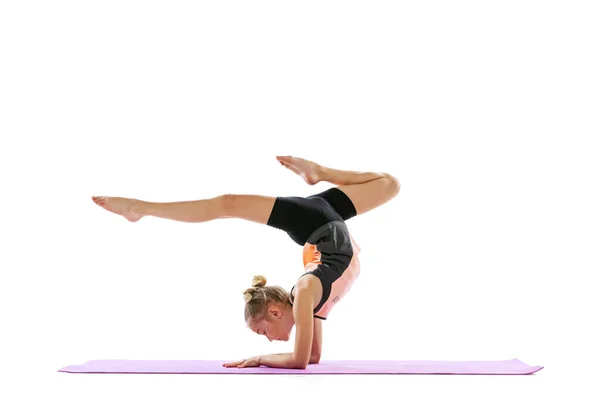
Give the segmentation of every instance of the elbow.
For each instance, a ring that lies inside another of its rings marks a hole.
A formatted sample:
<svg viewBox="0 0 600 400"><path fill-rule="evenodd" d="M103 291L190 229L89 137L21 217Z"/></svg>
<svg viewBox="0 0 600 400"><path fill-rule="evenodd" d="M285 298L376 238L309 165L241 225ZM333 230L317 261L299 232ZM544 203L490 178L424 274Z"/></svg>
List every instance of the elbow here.
<svg viewBox="0 0 600 400"><path fill-rule="evenodd" d="M312 358L308 358L310 359L302 360L297 360L293 363L292 368L297 369L305 370L305 369L309 366L307 365L312 363Z"/></svg>
<svg viewBox="0 0 600 400"><path fill-rule="evenodd" d="M320 361L320 356L311 356L310 361L309 359L309 364L318 364Z"/></svg>
<svg viewBox="0 0 600 400"><path fill-rule="evenodd" d="M298 369L305 370L307 367L309 363L301 362L296 362L290 367L293 369Z"/></svg>

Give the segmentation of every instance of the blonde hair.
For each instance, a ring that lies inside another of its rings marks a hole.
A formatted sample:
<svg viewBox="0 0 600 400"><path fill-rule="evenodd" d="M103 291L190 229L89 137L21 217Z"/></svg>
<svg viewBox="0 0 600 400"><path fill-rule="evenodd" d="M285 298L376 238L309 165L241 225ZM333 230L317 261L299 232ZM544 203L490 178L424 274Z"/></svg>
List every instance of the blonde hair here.
<svg viewBox="0 0 600 400"><path fill-rule="evenodd" d="M254 275L252 282L252 287L245 290L243 294L246 305L245 310L245 321L251 320L259 321L265 318L268 307L274 303L281 303L286 306L289 298L288 292L283 288L279 286L266 286L267 279L261 275Z"/></svg>

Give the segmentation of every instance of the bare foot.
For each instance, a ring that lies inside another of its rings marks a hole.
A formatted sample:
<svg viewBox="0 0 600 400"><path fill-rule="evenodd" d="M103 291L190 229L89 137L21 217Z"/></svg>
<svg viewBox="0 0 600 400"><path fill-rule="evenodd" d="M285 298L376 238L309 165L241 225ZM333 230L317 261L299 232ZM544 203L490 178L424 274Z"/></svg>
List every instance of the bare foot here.
<svg viewBox="0 0 600 400"><path fill-rule="evenodd" d="M289 156L276 156L276 159L285 167L291 170L300 176L305 180L308 185L313 185L321 181L320 173L321 169L319 165L311 161L306 160L302 158Z"/></svg>
<svg viewBox="0 0 600 400"><path fill-rule="evenodd" d="M135 213L133 209L136 202L136 200L127 198L116 197L96 196L92 196L93 201L98 205L109 211L120 215L124 217L131 222L135 222L139 220L143 215Z"/></svg>

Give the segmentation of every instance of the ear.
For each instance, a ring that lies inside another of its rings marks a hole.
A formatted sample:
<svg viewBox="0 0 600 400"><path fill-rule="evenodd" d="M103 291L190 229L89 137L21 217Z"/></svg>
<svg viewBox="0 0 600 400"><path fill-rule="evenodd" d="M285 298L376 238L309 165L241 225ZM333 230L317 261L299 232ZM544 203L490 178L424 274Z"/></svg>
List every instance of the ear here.
<svg viewBox="0 0 600 400"><path fill-rule="evenodd" d="M273 305L269 307L269 311L268 312L271 316L276 317L276 318L281 316L282 315L282 311L278 306L274 305Z"/></svg>

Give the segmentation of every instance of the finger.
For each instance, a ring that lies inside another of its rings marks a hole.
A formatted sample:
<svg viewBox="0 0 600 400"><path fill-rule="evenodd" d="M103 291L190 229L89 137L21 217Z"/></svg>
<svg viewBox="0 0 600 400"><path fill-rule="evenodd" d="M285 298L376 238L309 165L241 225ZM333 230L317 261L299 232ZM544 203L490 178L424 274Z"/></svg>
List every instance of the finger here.
<svg viewBox="0 0 600 400"><path fill-rule="evenodd" d="M244 362L244 360L239 360L241 361L237 361L223 364L223 366L228 367L234 367Z"/></svg>

